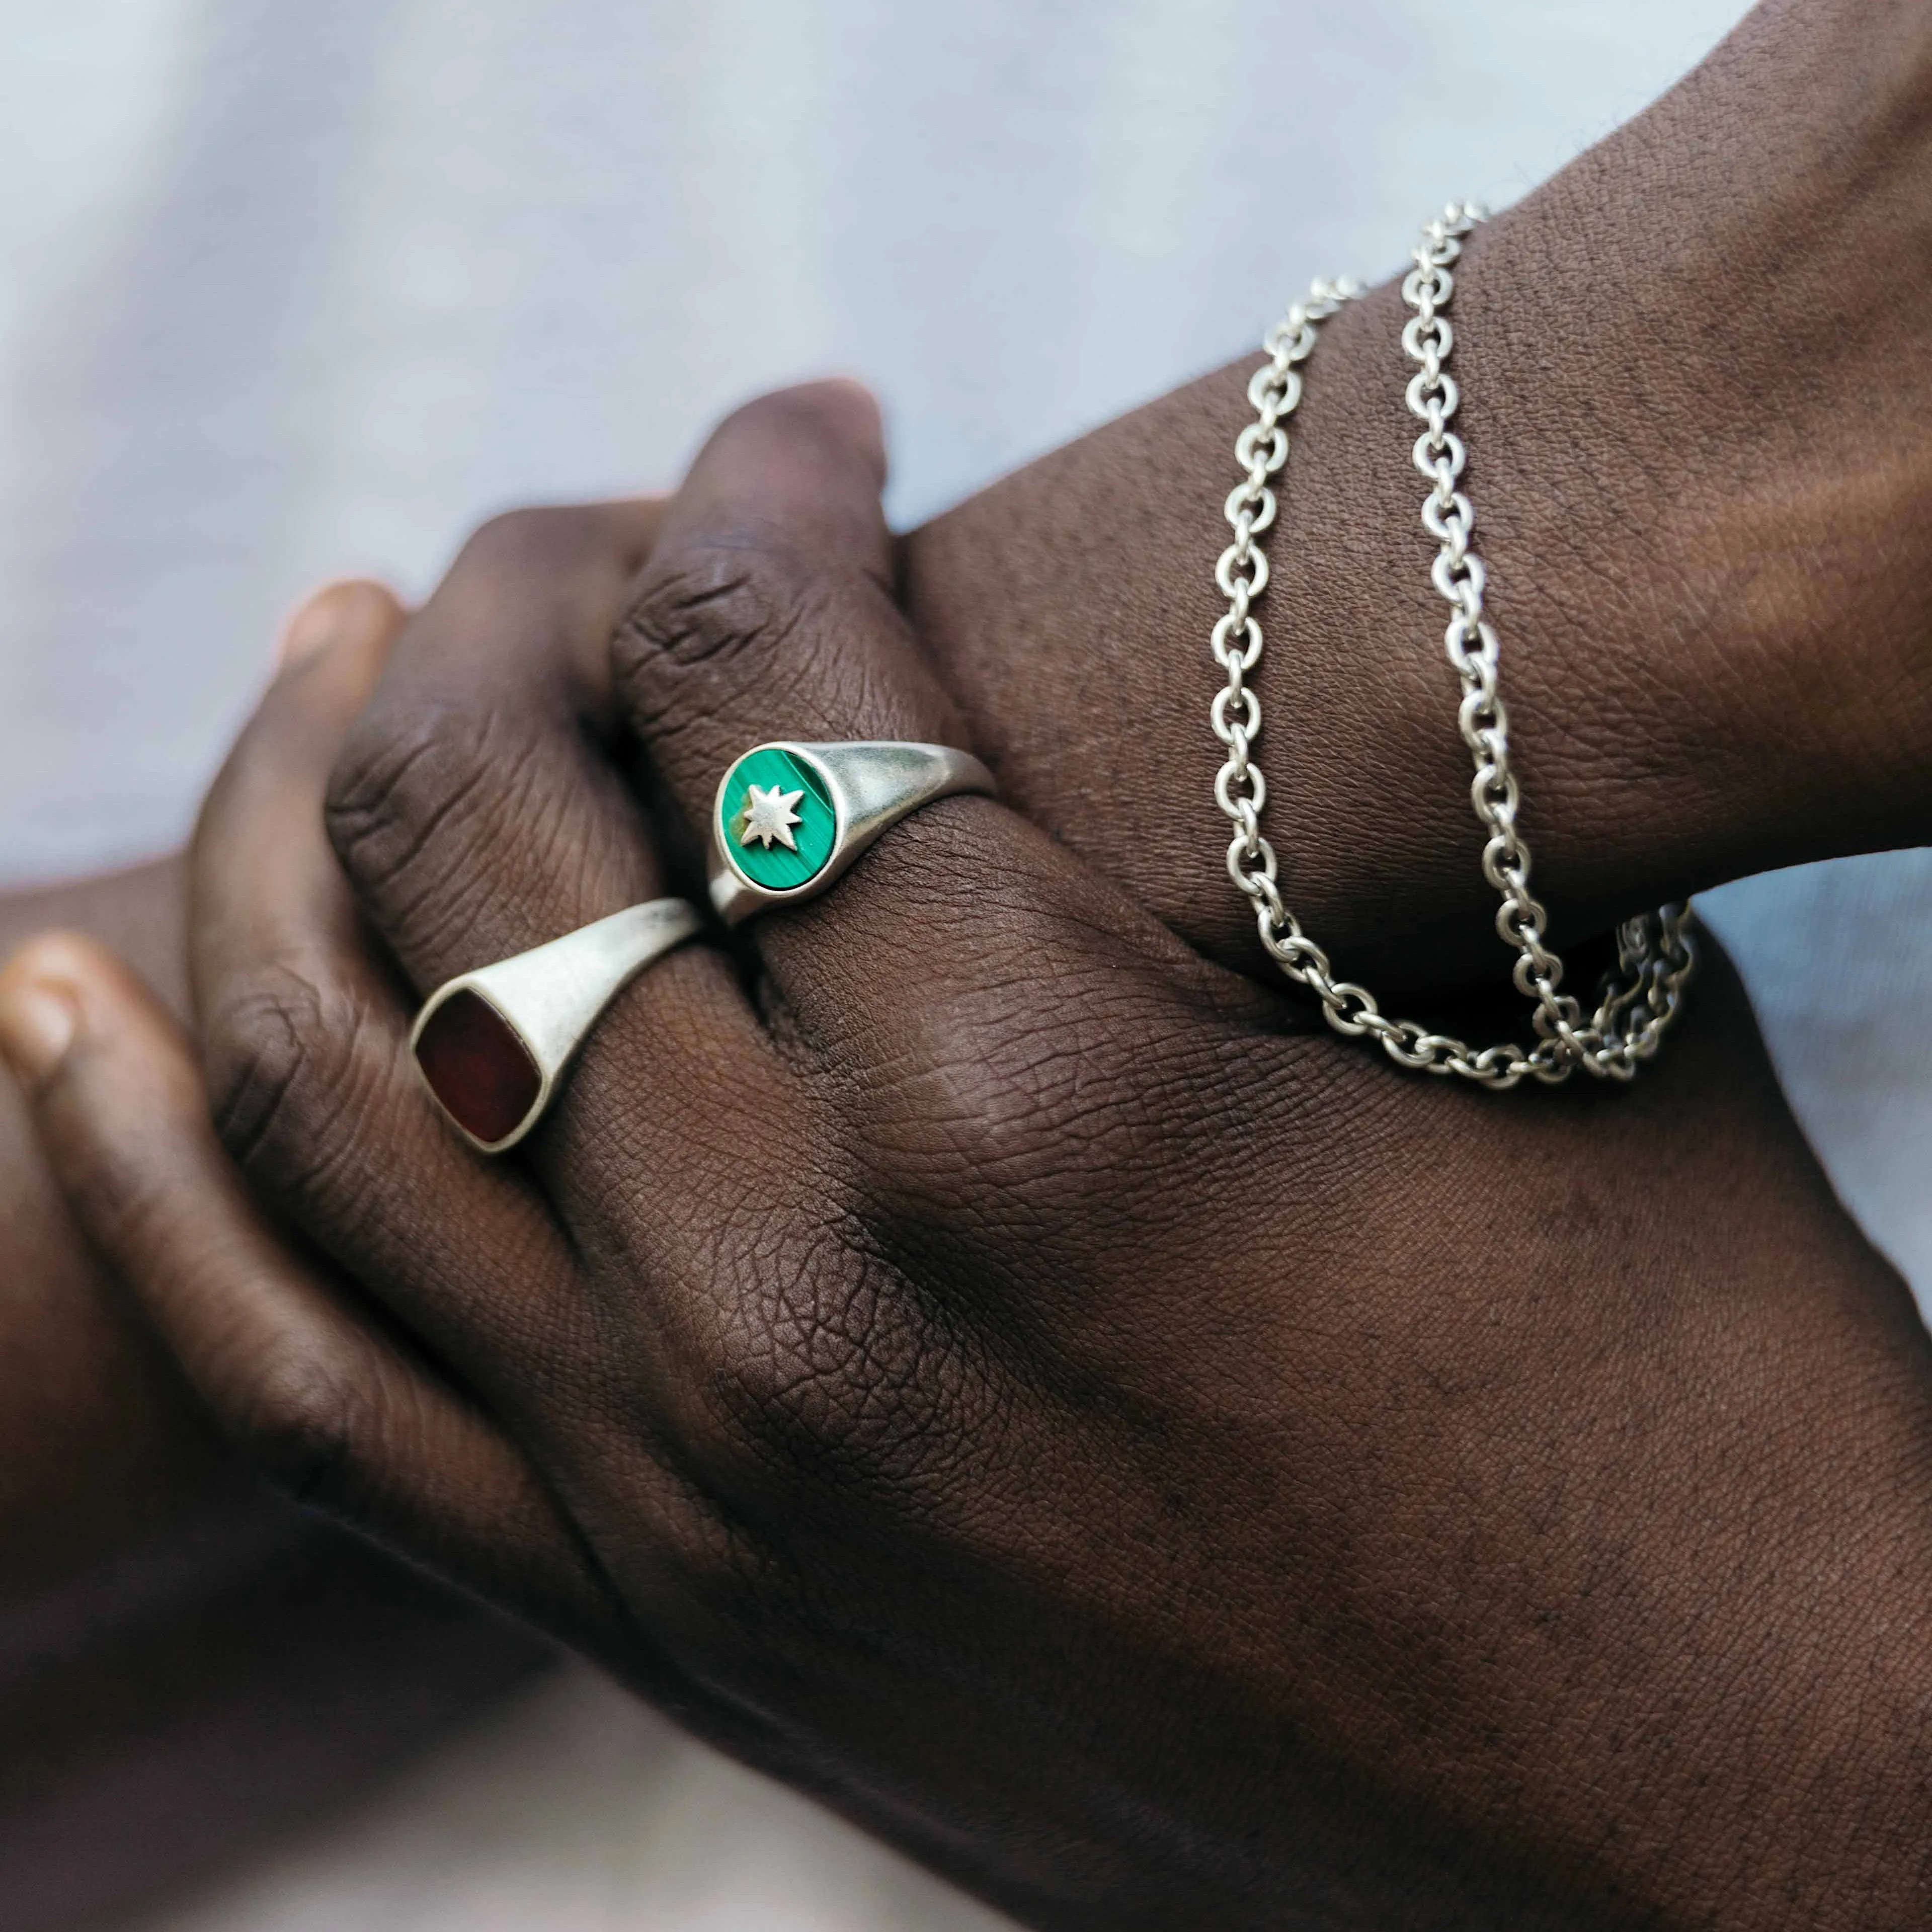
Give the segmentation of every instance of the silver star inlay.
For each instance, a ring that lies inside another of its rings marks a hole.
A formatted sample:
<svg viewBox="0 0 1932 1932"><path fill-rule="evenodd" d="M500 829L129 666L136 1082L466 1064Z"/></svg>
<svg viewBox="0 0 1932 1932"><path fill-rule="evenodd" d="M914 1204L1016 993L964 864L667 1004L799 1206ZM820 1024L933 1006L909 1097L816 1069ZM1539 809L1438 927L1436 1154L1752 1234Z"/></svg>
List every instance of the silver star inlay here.
<svg viewBox="0 0 1932 1932"><path fill-rule="evenodd" d="M766 789L752 783L747 789L744 826L740 836L741 844L748 846L757 839L768 850L775 842L795 852L797 848L790 829L802 821L794 808L803 796L802 789L782 794L776 786Z"/></svg>

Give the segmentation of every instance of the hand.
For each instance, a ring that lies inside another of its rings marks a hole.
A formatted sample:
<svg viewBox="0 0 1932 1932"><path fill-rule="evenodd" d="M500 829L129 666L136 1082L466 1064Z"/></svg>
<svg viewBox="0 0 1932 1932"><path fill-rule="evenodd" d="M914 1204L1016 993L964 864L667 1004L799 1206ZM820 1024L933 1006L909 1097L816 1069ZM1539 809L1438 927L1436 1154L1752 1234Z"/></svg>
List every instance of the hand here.
<svg viewBox="0 0 1932 1932"><path fill-rule="evenodd" d="M1798 860L1924 841L1932 825L1932 576L1924 568L1932 302L1932 15L1908 0L1812 0L1762 8L1682 86L1473 238L1454 298L1463 430L1538 884L1564 944L1666 898ZM914 623L1012 805L1105 872L1210 958L1272 979L1246 908L1218 871L1228 830L1211 798L1210 628L1225 607L1211 580L1255 354L1025 469L904 540L899 568ZM1380 992L1505 982L1468 789L1415 472L1399 291L1391 284L1329 322L1310 365L1270 552L1262 750L1288 902L1344 970Z"/></svg>
<svg viewBox="0 0 1932 1932"><path fill-rule="evenodd" d="M1901 0L1817 0L1762 9L1685 85L1478 236L1456 299L1467 431L1538 878L1565 943L1646 903L1755 869L1924 837L1932 780L1932 662L1919 513L1931 386L1928 164L1911 110L1929 84L1924 10ZM1278 983L1219 862L1226 830L1210 800L1211 581L1251 356L1026 469L902 541L896 565L925 649L1013 803L1210 957ZM1396 291L1388 287L1328 325L1298 422L1268 605L1264 759L1290 902L1342 966L1390 995L1504 983L1478 847L1411 466ZM134 1414L156 1418L149 1471L206 1452L92 1291L76 1287L88 1265L52 1228L10 1264L60 1318L10 1412L73 1378L66 1360L85 1348L95 1389L117 1390L104 1431L68 1402L6 1460L22 1530L8 1549L39 1562L96 1518L111 1539L145 1485L125 1476ZM63 1485L98 1467L86 1508ZM28 1514L58 1496L58 1532ZM1522 1012L1509 1003L1493 1024L1520 1036ZM1828 324L1832 353L1808 352Z"/></svg>
<svg viewBox="0 0 1932 1932"><path fill-rule="evenodd" d="M962 730L888 596L874 430L852 391L836 386L756 406L720 431L665 518L626 507L512 518L475 542L388 665L351 642L284 677L242 740L207 811L196 851L197 976L218 1120L250 1178L306 1237L298 1256L245 1202L205 1120L195 1064L137 988L76 948L16 963L6 1034L57 1172L215 1412L298 1493L569 1636L692 1724L1042 1925L1876 1925L1924 1916L1924 1659L1916 1623L1932 1577L1927 1344L1906 1295L1844 1220L1780 1105L1734 983L1713 959L1690 1026L1634 1090L1492 1097L1402 1078L1240 977L1206 965L1104 878L1000 804L948 800L898 825L825 898L753 924L739 953L695 944L653 968L605 1017L526 1164L476 1161L434 1118L404 1058L410 1001L446 976L660 890L667 862L633 812L620 770L632 732L687 829L736 752L769 736L958 737ZM32 986L57 1018L36 1040L14 1018ZM330 770L330 826L362 903L352 902L319 827Z"/></svg>

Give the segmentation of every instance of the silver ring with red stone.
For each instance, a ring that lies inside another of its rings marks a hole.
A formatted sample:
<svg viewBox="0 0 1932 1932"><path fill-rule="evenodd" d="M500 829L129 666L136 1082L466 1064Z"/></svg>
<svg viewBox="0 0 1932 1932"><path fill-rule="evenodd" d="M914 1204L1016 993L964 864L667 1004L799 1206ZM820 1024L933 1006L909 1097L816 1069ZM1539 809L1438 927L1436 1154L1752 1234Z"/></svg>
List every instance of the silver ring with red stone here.
<svg viewBox="0 0 1932 1932"><path fill-rule="evenodd" d="M416 1017L410 1047L425 1084L452 1124L479 1152L498 1154L516 1145L542 1119L584 1039L613 999L638 973L700 930L698 908L682 899L665 898L632 907L524 952L452 979L432 994Z"/></svg>
<svg viewBox="0 0 1932 1932"><path fill-rule="evenodd" d="M739 757L723 775L716 796L710 827L710 888L714 908L728 926L766 908L808 899L824 891L890 827L926 804L952 794L995 792L993 775L978 758L952 747L903 741L786 742L761 744Z"/></svg>

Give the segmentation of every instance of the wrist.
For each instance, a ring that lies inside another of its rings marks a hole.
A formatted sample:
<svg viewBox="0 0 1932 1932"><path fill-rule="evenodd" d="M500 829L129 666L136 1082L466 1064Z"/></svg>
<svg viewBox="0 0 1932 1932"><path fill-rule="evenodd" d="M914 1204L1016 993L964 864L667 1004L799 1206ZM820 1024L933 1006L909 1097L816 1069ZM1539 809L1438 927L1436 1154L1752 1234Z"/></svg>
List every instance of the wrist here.
<svg viewBox="0 0 1932 1932"><path fill-rule="evenodd" d="M1514 644L1513 716L1532 822L1545 826L1546 881L1560 903L1600 922L1654 894L1837 854L1920 842L1932 810L1923 746L1932 728L1932 666L1922 646L1932 614L1921 557L1932 464L1922 427L1932 401L1924 318L1932 312L1932 38L1923 8L1882 4L1764 8L1682 87L1477 238L1461 296L1472 467L1482 484L1506 655Z"/></svg>
<svg viewBox="0 0 1932 1932"><path fill-rule="evenodd" d="M1932 245L1880 278L1865 266L1932 226L1914 104L1932 96L1921 9L1776 8L1756 16L1694 80L1496 224L1472 245L1456 296L1462 416L1530 842L1559 943L1669 897L1766 867L1918 839L1932 808L1922 746L1932 730L1932 592L1916 553L1932 469L1917 428L1932 408L1932 366L1918 340L1932 304ZM1223 602L1210 578L1254 355L1036 464L905 540L902 573L912 610L1012 800L1103 868L1132 860L1127 884L1178 932L1227 963L1263 967L1246 902L1220 888L1216 859L1228 836L1208 790L1220 756L1204 715L1218 676L1205 646ZM1498 956L1430 563L1411 448L1399 291L1388 286L1329 324L1308 371L1260 614L1270 642L1259 680L1274 800L1264 824L1280 854L1289 902L1344 970L1378 986L1496 978ZM1137 758L1123 770L1115 740L1122 716L1136 719ZM1102 814L1068 771L1106 774Z"/></svg>

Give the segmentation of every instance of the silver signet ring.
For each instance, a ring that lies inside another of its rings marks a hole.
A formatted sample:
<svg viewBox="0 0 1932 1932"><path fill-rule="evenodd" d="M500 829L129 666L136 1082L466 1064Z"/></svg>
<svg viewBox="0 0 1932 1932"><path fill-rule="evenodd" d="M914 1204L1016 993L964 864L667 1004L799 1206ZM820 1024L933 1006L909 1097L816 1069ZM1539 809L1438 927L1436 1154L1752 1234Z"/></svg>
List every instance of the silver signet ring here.
<svg viewBox="0 0 1932 1932"><path fill-rule="evenodd" d="M438 988L424 1004L411 1030L410 1049L425 1084L453 1124L481 1152L498 1154L517 1144L543 1117L580 1044L610 1001L638 974L700 929L698 910L683 899L664 898L627 908L529 950L452 979Z"/></svg>
<svg viewBox="0 0 1932 1932"><path fill-rule="evenodd" d="M758 746L736 758L721 779L711 814L710 881L713 907L732 926L765 908L808 899L823 892L890 827L929 802L962 793L994 794L997 788L991 771L976 757L950 746L903 741L780 742Z"/></svg>

